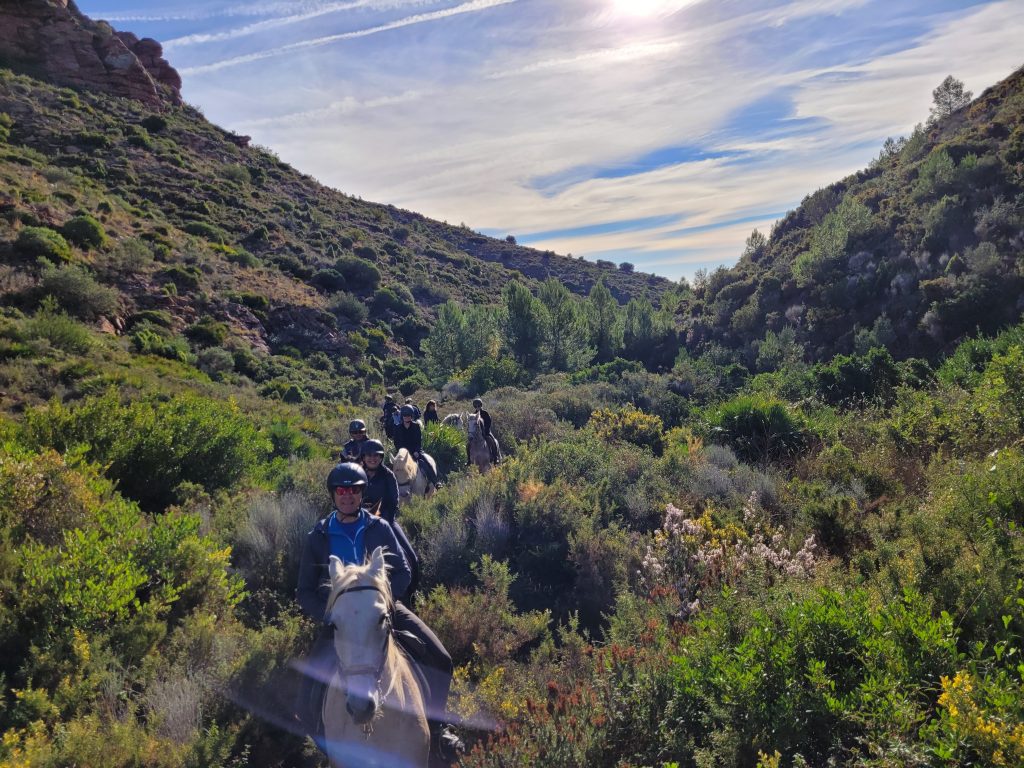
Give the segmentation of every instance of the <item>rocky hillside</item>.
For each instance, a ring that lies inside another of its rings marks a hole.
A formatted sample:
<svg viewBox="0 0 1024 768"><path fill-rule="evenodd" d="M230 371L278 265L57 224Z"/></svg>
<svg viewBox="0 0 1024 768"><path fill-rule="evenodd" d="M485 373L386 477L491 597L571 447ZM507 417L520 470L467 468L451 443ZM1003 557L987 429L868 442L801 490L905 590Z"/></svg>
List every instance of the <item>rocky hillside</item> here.
<svg viewBox="0 0 1024 768"><path fill-rule="evenodd" d="M0 1L0 65L0 130L0 304L27 313L35 312L43 295L56 296L59 308L114 334L157 333L156 347L170 357L215 343L235 355L235 369L263 381L251 360L283 355L307 367L313 353L347 361L346 374L362 384L342 388L307 382L306 390L331 398L394 378L399 359L415 358L440 304L450 299L464 304L497 303L504 285L517 275L533 286L550 276L584 294L601 278L620 301L646 296L655 303L670 284L667 280L519 247L391 207L362 201L326 187L278 160L273 153L208 122L195 108L180 103L178 76L162 57L159 44L84 18L67 0ZM54 280L75 284L74 290L53 291ZM83 289L106 297L98 303L82 297ZM149 351L153 345L135 341L136 348Z"/></svg>
<svg viewBox="0 0 1024 768"><path fill-rule="evenodd" d="M920 127L908 138L889 142L869 168L808 196L801 205L776 224L769 238L753 235L742 258L733 269L723 269L697 282L694 298L679 311L693 349L716 343L741 351L752 364L766 332L778 334L790 329L814 360L878 345L890 347L897 356L935 356L979 329L990 333L1019 319L1024 308L1024 72L1018 71L965 107Z"/></svg>

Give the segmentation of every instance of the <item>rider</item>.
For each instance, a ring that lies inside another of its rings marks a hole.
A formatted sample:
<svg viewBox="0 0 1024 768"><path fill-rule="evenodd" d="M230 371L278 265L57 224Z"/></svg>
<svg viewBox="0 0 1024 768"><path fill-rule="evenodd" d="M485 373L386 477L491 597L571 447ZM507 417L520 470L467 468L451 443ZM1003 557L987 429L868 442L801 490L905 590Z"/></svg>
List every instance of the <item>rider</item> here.
<svg viewBox="0 0 1024 768"><path fill-rule="evenodd" d="M381 422L385 433L389 438L392 437L394 429L398 423L395 417L399 410L399 406L395 403L394 396L386 393L384 401L381 407L382 413Z"/></svg>
<svg viewBox="0 0 1024 768"><path fill-rule="evenodd" d="M472 404L477 416L477 423L483 437L484 437L490 453L492 464L499 464L501 458L497 443L491 431L492 421L490 414L483 407L483 401L479 398L475 398Z"/></svg>
<svg viewBox="0 0 1024 768"><path fill-rule="evenodd" d="M423 415L423 419L424 425L431 423L439 423L439 415L437 409L437 405L435 400L432 399L427 402Z"/></svg>
<svg viewBox="0 0 1024 768"><path fill-rule="evenodd" d="M367 440L367 428L365 422L359 419L355 419L350 422L349 428L350 440L346 442L342 450L341 460L346 461L358 461L361 454L361 447Z"/></svg>
<svg viewBox="0 0 1024 768"><path fill-rule="evenodd" d="M411 397L407 397L405 400L405 405L408 405L412 407L414 412L414 419L418 421L422 418L422 414L418 406L415 405Z"/></svg>
<svg viewBox="0 0 1024 768"><path fill-rule="evenodd" d="M407 592L407 602L411 603L419 581L419 560L403 529L397 521L399 491L397 480L391 469L384 465L385 448L381 442L376 440L367 440L362 443L361 461L368 479L363 495L363 506L386 520L392 527L412 572L412 580Z"/></svg>
<svg viewBox="0 0 1024 768"><path fill-rule="evenodd" d="M384 519L370 515L363 507L363 494L369 482L366 473L359 464L345 462L335 466L328 475L327 484L333 507L331 513L316 524L307 536L300 564L297 593L297 600L302 610L322 626L309 659L315 681L328 679L330 667L334 663L333 626L324 624L328 597L330 593L329 558L333 554L347 564L362 564L369 553L381 546L384 551L394 603L392 622L395 637L407 653L416 660L428 682L429 697L427 702L433 748L442 759L452 763L463 750L463 745L444 720L453 669L451 657L434 633L403 602L410 580L409 566L390 524ZM310 714L320 710L325 687L321 684L316 691L306 691L307 722L314 722Z"/></svg>
<svg viewBox="0 0 1024 768"><path fill-rule="evenodd" d="M428 482L434 487L439 489L441 485L438 481L436 472L429 462L423 460L422 435L422 429L420 424L414 420L415 412L413 405L406 404L401 407L402 424L396 429L393 438L396 450L397 451L404 447L417 461L427 476Z"/></svg>

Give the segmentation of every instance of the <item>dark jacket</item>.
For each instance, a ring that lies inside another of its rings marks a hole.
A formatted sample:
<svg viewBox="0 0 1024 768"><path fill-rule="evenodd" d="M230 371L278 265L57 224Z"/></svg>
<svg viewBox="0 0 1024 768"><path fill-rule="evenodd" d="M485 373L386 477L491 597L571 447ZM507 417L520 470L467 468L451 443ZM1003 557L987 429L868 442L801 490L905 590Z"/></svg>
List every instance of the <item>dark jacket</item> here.
<svg viewBox="0 0 1024 768"><path fill-rule="evenodd" d="M398 510L399 491L396 477L391 469L381 464L373 476L367 472L368 482L363 495L363 505L371 509L378 501L380 502L379 513L388 523L393 523Z"/></svg>
<svg viewBox="0 0 1024 768"><path fill-rule="evenodd" d="M423 420L424 424L429 423L439 423L440 419L437 410L429 410L429 409L424 412L423 416Z"/></svg>
<svg viewBox="0 0 1024 768"><path fill-rule="evenodd" d="M404 423L395 428L392 438L395 445L396 452L404 447L411 453L415 455L422 452L422 430L421 425L414 420L407 429Z"/></svg>
<svg viewBox="0 0 1024 768"><path fill-rule="evenodd" d="M323 621L330 590L329 564L330 543L327 531L329 515L317 522L307 536L300 563L296 595L300 608L312 618L318 621ZM378 547L383 547L386 561L389 567L389 578L392 594L395 600L400 600L406 595L411 579L411 571L402 549L389 523L381 518L370 516L363 537L365 551L370 554Z"/></svg>
<svg viewBox="0 0 1024 768"><path fill-rule="evenodd" d="M343 446L341 454L341 459L346 460L350 459L358 461L362 444L365 440L350 439Z"/></svg>
<svg viewBox="0 0 1024 768"><path fill-rule="evenodd" d="M485 437L491 436L491 428L492 422L490 414L484 409L480 409L478 417L479 421L478 422L481 426L481 434Z"/></svg>

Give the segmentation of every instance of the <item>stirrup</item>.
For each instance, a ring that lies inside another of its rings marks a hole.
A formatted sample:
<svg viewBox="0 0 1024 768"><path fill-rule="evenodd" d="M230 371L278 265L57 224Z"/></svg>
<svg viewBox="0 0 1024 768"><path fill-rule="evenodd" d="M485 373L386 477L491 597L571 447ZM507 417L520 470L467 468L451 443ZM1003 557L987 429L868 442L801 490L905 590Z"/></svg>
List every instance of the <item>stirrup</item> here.
<svg viewBox="0 0 1024 768"><path fill-rule="evenodd" d="M431 749L438 758L445 763L452 764L465 754L465 745L449 724L441 724L432 729L431 736Z"/></svg>

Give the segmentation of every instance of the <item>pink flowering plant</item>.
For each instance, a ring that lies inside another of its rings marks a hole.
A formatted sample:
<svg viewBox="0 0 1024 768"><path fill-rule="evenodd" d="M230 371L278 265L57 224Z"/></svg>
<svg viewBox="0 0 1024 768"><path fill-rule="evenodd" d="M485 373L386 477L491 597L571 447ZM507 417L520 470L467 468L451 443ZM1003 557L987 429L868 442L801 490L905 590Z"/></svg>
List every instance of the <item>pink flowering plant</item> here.
<svg viewBox="0 0 1024 768"><path fill-rule="evenodd" d="M725 585L737 586L745 574L760 572L770 585L777 577L808 578L814 575L818 561L818 547L812 533L795 552L788 546L785 533L781 527L774 525L759 503L756 493L750 496L743 508L743 525L716 522L715 508L709 504L698 517L691 511L668 504L663 524L648 545L641 565L640 576L645 586L652 590L668 588L677 594L681 602L681 616L686 619L700 610L702 594Z"/></svg>

